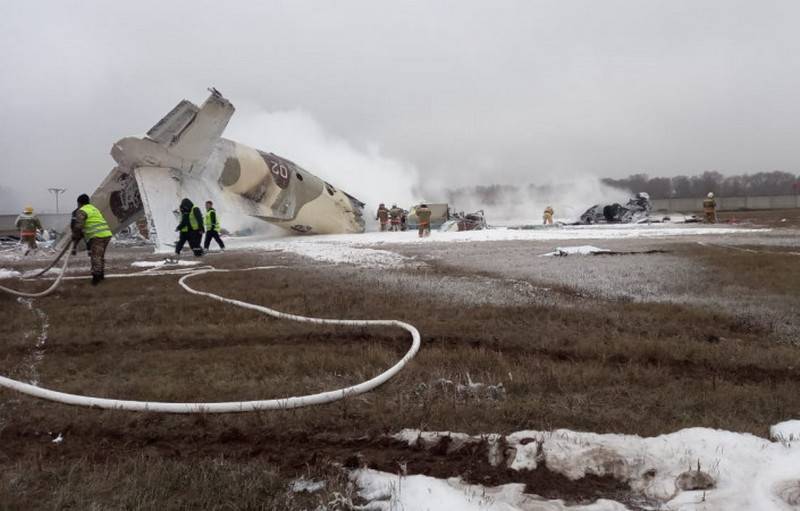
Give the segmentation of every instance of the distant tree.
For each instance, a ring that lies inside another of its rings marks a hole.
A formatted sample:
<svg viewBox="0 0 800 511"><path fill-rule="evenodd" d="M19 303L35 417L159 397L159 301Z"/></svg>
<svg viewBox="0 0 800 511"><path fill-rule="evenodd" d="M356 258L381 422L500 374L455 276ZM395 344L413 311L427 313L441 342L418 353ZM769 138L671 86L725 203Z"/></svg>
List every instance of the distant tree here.
<svg viewBox="0 0 800 511"><path fill-rule="evenodd" d="M672 197L682 198L691 197L692 195L692 187L690 179L688 176L676 176L671 179L672 185Z"/></svg>

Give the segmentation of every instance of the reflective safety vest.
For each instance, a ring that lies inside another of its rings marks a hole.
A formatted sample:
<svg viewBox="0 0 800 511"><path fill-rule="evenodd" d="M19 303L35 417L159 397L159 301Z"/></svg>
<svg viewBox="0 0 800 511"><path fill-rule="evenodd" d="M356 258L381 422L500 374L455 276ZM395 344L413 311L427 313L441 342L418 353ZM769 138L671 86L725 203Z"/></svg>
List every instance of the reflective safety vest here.
<svg viewBox="0 0 800 511"><path fill-rule="evenodd" d="M219 231L220 229L219 217L216 212L213 208L206 212L205 219L205 227L207 231L211 230L215 231ZM215 214L215 222L212 224L211 215L213 211Z"/></svg>
<svg viewBox="0 0 800 511"><path fill-rule="evenodd" d="M199 209L194 205L189 213L189 222L191 230L195 231L199 230L200 226L197 220L197 215L194 213ZM188 232L190 227L185 226L181 228L181 232Z"/></svg>
<svg viewBox="0 0 800 511"><path fill-rule="evenodd" d="M112 236L112 233L105 219L100 211L94 206L90 204L86 204L79 208L80 210L84 212L87 216L83 229L84 239L88 241L93 238L107 238Z"/></svg>

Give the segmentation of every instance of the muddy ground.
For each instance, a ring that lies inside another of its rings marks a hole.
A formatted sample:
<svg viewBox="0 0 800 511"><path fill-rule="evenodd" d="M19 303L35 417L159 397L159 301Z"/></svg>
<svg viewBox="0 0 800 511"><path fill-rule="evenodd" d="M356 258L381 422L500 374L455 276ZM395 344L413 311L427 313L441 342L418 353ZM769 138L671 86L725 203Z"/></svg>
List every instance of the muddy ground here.
<svg viewBox="0 0 800 511"><path fill-rule="evenodd" d="M0 508L15 509L213 509L305 509L350 498L343 467L368 466L388 471L462 477L484 485L523 481L532 493L579 503L606 496L637 506L624 483L610 479L570 481L544 470L522 473L489 467L480 448L452 454L446 447L416 452L384 437L403 428L481 433L560 429L656 435L695 425L766 435L770 424L800 415L798 330L800 326L800 232L773 217L774 231L754 235L567 242L498 242L380 246L412 258L413 265L388 269L324 264L280 251L231 251L205 260L219 269L278 264L284 268L193 277L196 288L294 313L323 317L406 320L420 329L423 347L409 366L377 391L330 405L300 410L237 415L156 415L71 408L0 390ZM322 391L366 380L393 364L408 349L409 337L402 331L316 327L276 320L184 292L174 275L108 280L95 289L85 280L68 280L53 296L29 301L0 295L0 374L59 390L96 396L159 401L214 401L271 398ZM657 250L661 253L557 258L537 257L557 246L583 244L629 252ZM156 258L144 248L113 247L109 272L132 272L130 261ZM329 481L325 491L311 495L287 491L290 482L301 476ZM497 386L493 392L462 392L456 386L469 380ZM74 269L86 272L86 261L79 257Z"/></svg>

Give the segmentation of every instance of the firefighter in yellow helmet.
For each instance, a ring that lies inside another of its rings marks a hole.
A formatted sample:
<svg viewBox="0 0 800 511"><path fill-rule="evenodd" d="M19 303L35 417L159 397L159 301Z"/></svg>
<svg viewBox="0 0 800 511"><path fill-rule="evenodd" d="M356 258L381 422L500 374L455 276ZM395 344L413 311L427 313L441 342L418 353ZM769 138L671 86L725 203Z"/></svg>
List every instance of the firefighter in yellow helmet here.
<svg viewBox="0 0 800 511"><path fill-rule="evenodd" d="M716 203L713 192L709 192L703 202L703 206L705 217L705 223L717 223L716 210Z"/></svg>
<svg viewBox="0 0 800 511"><path fill-rule="evenodd" d="M554 211L552 207L551 206L547 206L544 211L543 216L543 221L544 225L552 225L553 223L553 219Z"/></svg>
<svg viewBox="0 0 800 511"><path fill-rule="evenodd" d="M39 219L34 213L33 207L28 206L23 209L23 213L18 216L15 223L17 229L19 230L21 242L27 245L24 255L28 255L33 250L37 249L36 237L37 231L42 231L42 225Z"/></svg>
<svg viewBox="0 0 800 511"><path fill-rule="evenodd" d="M112 237L112 233L102 213L90 203L90 197L86 194L82 194L77 198L78 208L73 214L72 227L73 248L72 252L73 256L76 251L75 247L81 239L85 240L91 262L92 285L96 285L104 279L104 261L106 249Z"/></svg>

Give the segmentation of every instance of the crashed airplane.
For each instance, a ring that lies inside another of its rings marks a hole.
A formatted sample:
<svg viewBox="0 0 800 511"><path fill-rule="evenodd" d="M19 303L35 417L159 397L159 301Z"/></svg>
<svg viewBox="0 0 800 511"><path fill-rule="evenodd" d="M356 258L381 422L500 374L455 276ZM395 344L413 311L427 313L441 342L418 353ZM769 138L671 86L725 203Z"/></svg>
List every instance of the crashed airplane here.
<svg viewBox="0 0 800 511"><path fill-rule="evenodd" d="M211 94L200 108L184 99L142 137L125 137L114 144L110 154L118 164L92 195L92 203L100 209L115 233L146 217L151 240L161 249L173 241L178 205L183 197L191 198L198 206L211 199L224 219L226 214L244 215L271 223L294 233L309 234L359 233L364 231L363 203L284 158L220 137L235 110L232 104L215 89L209 89Z"/></svg>

